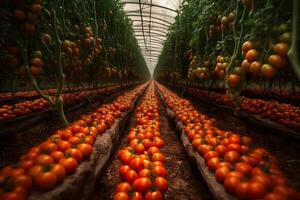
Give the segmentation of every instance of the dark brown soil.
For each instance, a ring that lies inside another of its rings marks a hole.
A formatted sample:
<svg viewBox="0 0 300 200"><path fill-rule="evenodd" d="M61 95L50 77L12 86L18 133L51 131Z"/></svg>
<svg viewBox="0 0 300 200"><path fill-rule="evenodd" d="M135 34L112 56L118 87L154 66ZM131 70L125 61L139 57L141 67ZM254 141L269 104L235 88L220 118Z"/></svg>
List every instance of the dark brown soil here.
<svg viewBox="0 0 300 200"><path fill-rule="evenodd" d="M0 140L0 167L8 165L15 165L18 161L21 156L25 153L32 147L40 143L48 137L55 131L63 127L63 125L58 116L56 116L43 121L36 124L25 130L23 130L15 134L1 137ZM89 103L82 107L74 110L65 114L69 122L79 119L80 115L86 114L94 110L103 103L112 101L114 98L124 92L125 91L118 91L114 92L106 97L96 98L89 101Z"/></svg>
<svg viewBox="0 0 300 200"><path fill-rule="evenodd" d="M172 200L207 200L212 199L211 195L207 186L200 173L195 165L191 163L188 157L185 152L185 150L179 139L175 130L168 121L165 109L161 106L160 114L161 126L161 132L165 145L161 150L166 158L166 167L168 171L168 179L169 187L165 195L165 199Z"/></svg>
<svg viewBox="0 0 300 200"><path fill-rule="evenodd" d="M167 159L165 163L168 173L168 181L169 187L165 195L165 199L172 200L207 200L212 198L206 185L195 165L192 164L187 156L183 147L173 128L169 123L164 109L161 105L160 115L161 123L161 132L165 145L161 150ZM104 173L103 177L100 178L98 183L95 188L95 195L94 200L106 200L113 199L114 190L116 186L120 181L118 171L120 163L115 153L114 156L108 165L107 169ZM117 150L121 149L127 145L127 134L129 130L134 124L135 117L133 112L129 122L125 133L126 133L120 141Z"/></svg>

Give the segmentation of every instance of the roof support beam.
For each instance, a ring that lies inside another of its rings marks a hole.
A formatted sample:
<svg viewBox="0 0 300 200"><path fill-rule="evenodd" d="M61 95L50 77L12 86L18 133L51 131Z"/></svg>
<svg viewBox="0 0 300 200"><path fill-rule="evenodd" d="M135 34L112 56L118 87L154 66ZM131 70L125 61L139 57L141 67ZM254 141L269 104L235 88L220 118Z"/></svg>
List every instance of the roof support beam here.
<svg viewBox="0 0 300 200"><path fill-rule="evenodd" d="M144 44L146 48L147 49L145 37L145 35L143 23L142 6L141 8L141 0L139 0L140 15L141 21L142 29L144 40Z"/></svg>
<svg viewBox="0 0 300 200"><path fill-rule="evenodd" d="M152 21L152 22L152 23L157 24L164 26L168 28L171 26L163 23ZM151 21L149 20L139 20L135 19L130 21L135 22L142 22L140 21L145 22L146 22L150 23Z"/></svg>
<svg viewBox="0 0 300 200"><path fill-rule="evenodd" d="M150 4L145 2L146 3L141 3L140 0L139 0L139 4L145 5L156 7L169 10L173 12L177 12L178 11L167 7L166 7L154 4ZM124 4L138 4L137 2L121 2Z"/></svg>
<svg viewBox="0 0 300 200"><path fill-rule="evenodd" d="M172 23L166 20L164 20L158 17L152 16L151 17L151 18L164 22L171 25ZM141 15L131 14L126 15L129 17L138 17ZM142 15L145 17L149 17L151 15Z"/></svg>
<svg viewBox="0 0 300 200"><path fill-rule="evenodd" d="M159 42L161 44L165 43L164 42L164 40L161 40L155 39L151 37L151 40L150 38L148 39L149 38L145 39L148 41L152 41ZM142 41L142 38L137 38L138 41Z"/></svg>
<svg viewBox="0 0 300 200"><path fill-rule="evenodd" d="M166 38L166 35L165 34L153 33L153 35L160 36ZM137 33L136 36L144 36L139 34L139 33L143 32L138 30L134 32Z"/></svg>

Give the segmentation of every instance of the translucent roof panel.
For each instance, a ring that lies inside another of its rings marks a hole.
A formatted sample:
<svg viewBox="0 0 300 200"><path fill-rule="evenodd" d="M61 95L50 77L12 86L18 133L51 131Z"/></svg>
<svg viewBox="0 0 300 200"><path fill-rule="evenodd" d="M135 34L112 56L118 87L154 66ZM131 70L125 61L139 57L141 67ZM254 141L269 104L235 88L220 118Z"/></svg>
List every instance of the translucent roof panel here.
<svg viewBox="0 0 300 200"><path fill-rule="evenodd" d="M125 12L132 21L133 26L137 40L141 49L151 74L153 74L154 69L157 63L158 57L161 51L170 25L175 21L174 19L177 14L177 10L182 1L183 0L122 0L124 7Z"/></svg>

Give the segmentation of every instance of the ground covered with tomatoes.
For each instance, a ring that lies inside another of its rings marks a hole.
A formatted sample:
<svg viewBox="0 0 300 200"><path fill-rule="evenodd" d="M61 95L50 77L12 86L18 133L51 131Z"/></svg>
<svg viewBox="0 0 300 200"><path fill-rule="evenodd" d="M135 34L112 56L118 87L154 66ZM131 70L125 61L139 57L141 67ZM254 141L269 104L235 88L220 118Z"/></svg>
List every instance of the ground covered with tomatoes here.
<svg viewBox="0 0 300 200"><path fill-rule="evenodd" d="M165 109L160 101L160 119L161 135L165 145L161 149L161 151L165 157L165 166L168 172L167 181L168 179L168 189L164 195L165 199L172 200L208 200L212 199L210 192L206 184L196 166L190 160L183 147L172 123L168 121ZM121 164L117 157L117 153L115 153L108 164L106 170L100 178L95 188L94 199L95 200L113 199L116 185L120 182L119 174L118 171ZM134 114L131 114L126 130L124 132L123 136L120 140L116 152L124 148L127 144L127 132L134 126L135 118Z"/></svg>
<svg viewBox="0 0 300 200"><path fill-rule="evenodd" d="M208 116L216 119L217 127L227 130L235 131L245 135L251 136L254 140L254 144L261 147L262 146L266 148L271 152L278 158L281 168L288 178L291 183L297 188L300 189L300 177L294 175L300 173L300 150L299 141L294 139L290 139L281 136L275 133L274 130L269 130L252 123L251 123L245 119L237 118L239 117L234 116L234 113L229 112L220 108L209 105L190 95L183 94L184 97L192 101L193 105L195 105L197 109Z"/></svg>
<svg viewBox="0 0 300 200"><path fill-rule="evenodd" d="M0 139L0 167L8 165L13 165L18 162L19 157L24 154L27 150L36 145L40 143L50 136L54 131L59 129L63 127L63 125L59 118L56 116L40 122L32 126L13 135L3 136ZM71 122L78 119L82 115L90 112L94 110L103 103L110 102L123 93L125 90L121 91L117 91L105 97L92 99L88 104L84 106L67 113L66 114L67 119ZM130 89L127 87L126 91Z"/></svg>

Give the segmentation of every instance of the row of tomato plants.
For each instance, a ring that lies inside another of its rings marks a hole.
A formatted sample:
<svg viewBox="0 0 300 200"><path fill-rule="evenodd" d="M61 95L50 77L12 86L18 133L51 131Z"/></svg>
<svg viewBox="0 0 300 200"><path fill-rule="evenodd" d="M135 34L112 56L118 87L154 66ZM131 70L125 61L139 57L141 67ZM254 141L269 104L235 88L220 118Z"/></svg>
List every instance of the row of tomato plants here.
<svg viewBox="0 0 300 200"><path fill-rule="evenodd" d="M134 127L130 129L127 140L128 146L122 149L118 153L118 157L122 164L119 169L119 174L121 181L116 187L115 190L114 200L161 200L168 187L168 183L166 178L167 174L167 171L164 165L165 157L160 151L164 144L164 142L161 137L160 129L159 108L159 103L154 91L153 85L151 85L144 98L141 104L137 109L135 115L136 119L136 123Z"/></svg>
<svg viewBox="0 0 300 200"><path fill-rule="evenodd" d="M0 102L3 101L10 100L14 98L21 98L28 99L36 97L39 97L39 94L37 90L31 90L27 91L19 91L12 93L14 92L6 92L0 93ZM89 88L81 87L83 88L71 87L66 87L63 89L63 93L69 93L81 91L86 91L98 89L104 88L102 87L104 86L97 88ZM49 95L55 95L57 89L44 89L46 90L41 90L44 94ZM113 87L112 85L110 86L106 86L106 88Z"/></svg>
<svg viewBox="0 0 300 200"><path fill-rule="evenodd" d="M300 199L300 193L292 188L283 172L280 170L277 157L275 156L266 149L262 147L258 148L253 148L253 141L251 137L230 131L223 130L216 127L215 123L215 119L212 119L196 110L192 105L190 101L181 98L164 87L159 84L159 89L168 106L174 113L176 119L184 125L184 132L188 138L194 150L203 157L209 170L213 172L217 181L221 184L223 184L226 191L240 199L262 199L267 200Z"/></svg>
<svg viewBox="0 0 300 200"><path fill-rule="evenodd" d="M14 119L17 117L26 115L35 112L43 110L43 109L52 107L52 105L50 105L49 101L43 98L36 98L38 99L24 101L11 105L3 105L0 109L0 121L4 121ZM64 104L70 104L78 102L87 97L101 94L105 90L101 89L94 89L92 90L81 91L70 93L65 93L61 95L63 100ZM52 99L55 100L55 96L53 95L49 97ZM110 87L112 88L108 88L111 90L115 89L117 87Z"/></svg>
<svg viewBox="0 0 300 200"><path fill-rule="evenodd" d="M260 99L254 99L243 97L240 105L240 109L245 112L252 114L258 115L263 118L270 120L284 126L298 130L300 130L300 107L296 106L286 103L282 103L274 100L268 101ZM209 93L206 91L200 89L190 88L188 91L189 93L194 94L198 97L214 102L218 104L233 107L235 107L235 102L231 99L229 95L225 94L218 93L210 91Z"/></svg>
<svg viewBox="0 0 300 200"><path fill-rule="evenodd" d="M15 166L5 166L0 171L0 199L3 200L23 200L27 199L32 189L37 189L43 191L48 191L54 188L58 185L62 183L67 175L74 174L79 164L90 157L93 152L93 145L98 135L102 134L109 129L117 118L121 117L122 113L128 110L132 107L132 103L141 93L144 86L140 86L135 89L124 94L111 103L101 105L96 111L86 115L82 115L79 120L75 121L69 126L61 130L57 130L54 134L41 143L33 147L19 159L19 163Z"/></svg>

